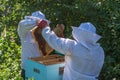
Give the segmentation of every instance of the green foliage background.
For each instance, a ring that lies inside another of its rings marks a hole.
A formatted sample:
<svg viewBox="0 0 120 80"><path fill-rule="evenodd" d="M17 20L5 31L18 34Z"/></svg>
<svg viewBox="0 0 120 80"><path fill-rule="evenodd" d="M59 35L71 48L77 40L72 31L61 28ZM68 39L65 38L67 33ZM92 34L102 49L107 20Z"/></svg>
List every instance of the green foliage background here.
<svg viewBox="0 0 120 80"><path fill-rule="evenodd" d="M32 12L40 10L41 11L46 14L47 19L51 21L51 25L54 29L54 26L58 23L64 23L66 27L65 34L68 38L71 34L71 27L69 26L80 26L78 25L82 22L88 21L86 22L91 22L95 25L97 29L97 33L101 35L102 39L99 41L104 49L105 53L105 60L103 68L99 77L99 80L120 80L120 1L118 0L0 0L0 49L0 80L21 80L20 74L21 54L20 49L21 51L21 45L20 40L17 33L17 28L19 21L23 19L25 15L31 15Z"/></svg>

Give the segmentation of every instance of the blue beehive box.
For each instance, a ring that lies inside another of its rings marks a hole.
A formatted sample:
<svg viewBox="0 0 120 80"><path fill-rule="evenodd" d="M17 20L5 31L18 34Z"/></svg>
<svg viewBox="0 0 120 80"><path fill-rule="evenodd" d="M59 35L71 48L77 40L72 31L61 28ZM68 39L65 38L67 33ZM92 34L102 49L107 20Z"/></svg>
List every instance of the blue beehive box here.
<svg viewBox="0 0 120 80"><path fill-rule="evenodd" d="M31 58L26 61L25 72L26 70L25 76L26 74L26 80L33 78L31 79L36 80L62 80L63 73L64 69L64 56L59 55L55 54L51 55L50 55L46 57L43 57Z"/></svg>

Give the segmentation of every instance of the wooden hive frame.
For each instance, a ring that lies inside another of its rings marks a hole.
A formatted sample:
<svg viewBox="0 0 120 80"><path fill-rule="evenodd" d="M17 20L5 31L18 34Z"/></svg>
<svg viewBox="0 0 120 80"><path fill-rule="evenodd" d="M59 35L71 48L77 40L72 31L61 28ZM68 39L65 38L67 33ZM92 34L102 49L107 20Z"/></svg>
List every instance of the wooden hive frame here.
<svg viewBox="0 0 120 80"><path fill-rule="evenodd" d="M51 48L48 44L43 37L41 33L41 30L39 29L38 28L37 26L35 27L31 30L31 33L37 47L38 47L40 54L42 54L43 57L45 57L51 53L54 49ZM64 30L65 26L62 24L57 24L53 31L54 31L57 36L60 37L64 37Z"/></svg>

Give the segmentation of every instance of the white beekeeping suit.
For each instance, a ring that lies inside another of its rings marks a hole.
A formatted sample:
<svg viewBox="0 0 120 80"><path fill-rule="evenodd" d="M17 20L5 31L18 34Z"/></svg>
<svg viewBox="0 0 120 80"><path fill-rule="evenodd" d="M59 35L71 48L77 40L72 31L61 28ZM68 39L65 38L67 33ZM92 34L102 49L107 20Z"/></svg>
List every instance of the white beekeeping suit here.
<svg viewBox="0 0 120 80"><path fill-rule="evenodd" d="M60 52L64 54L65 54L65 67L64 71L63 80L99 80L97 79L102 68L104 61L104 52L102 48L97 41L101 38L100 36L96 34L96 29L91 23L87 22L86 23L82 23L79 27L73 27L73 29L72 34L75 40L68 39L57 37L53 31L52 32L49 26L47 26L42 30L42 34L45 39L51 47Z"/></svg>
<svg viewBox="0 0 120 80"><path fill-rule="evenodd" d="M22 49L22 58L21 56L22 60L22 69L26 68L25 67L25 60L26 60L31 57L40 57L40 53L37 47L36 46L36 45L33 39L32 40L32 36L30 32L31 29L36 26L37 19L45 19L45 15L41 12L39 11L35 11L37 12L33 12L31 16L25 16L25 19L20 21L18 25L18 33L21 41Z"/></svg>

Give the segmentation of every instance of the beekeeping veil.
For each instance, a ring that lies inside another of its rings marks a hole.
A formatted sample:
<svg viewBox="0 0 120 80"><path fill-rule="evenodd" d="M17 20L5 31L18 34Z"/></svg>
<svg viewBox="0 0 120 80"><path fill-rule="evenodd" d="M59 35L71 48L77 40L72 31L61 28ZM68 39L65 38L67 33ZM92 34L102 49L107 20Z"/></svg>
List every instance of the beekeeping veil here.
<svg viewBox="0 0 120 80"><path fill-rule="evenodd" d="M96 33L96 29L94 25L89 22L85 22L87 23L81 23L79 27L72 27L73 30L72 33L73 36L76 41L81 43L83 46L89 49L93 46L98 45L97 42L97 41L102 37L97 34Z"/></svg>

